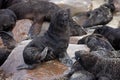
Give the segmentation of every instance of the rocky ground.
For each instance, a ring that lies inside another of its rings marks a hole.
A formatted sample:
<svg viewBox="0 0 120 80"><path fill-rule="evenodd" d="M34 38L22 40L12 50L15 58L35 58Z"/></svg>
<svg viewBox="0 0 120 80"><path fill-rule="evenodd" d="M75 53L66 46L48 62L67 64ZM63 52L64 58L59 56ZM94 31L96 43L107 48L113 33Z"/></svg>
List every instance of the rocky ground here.
<svg viewBox="0 0 120 80"><path fill-rule="evenodd" d="M50 61L38 66L36 69L32 70L25 70L17 71L16 68L19 65L23 63L24 63L22 55L22 52L24 48L29 42L29 40L23 40L26 39L28 31L32 23L32 21L25 19L26 20L21 20L17 21L17 23L13 31L15 40L19 43L18 44L14 50L13 50L8 58L5 63L1 66L0 71L0 80L53 80L51 79L57 78L63 75L64 73L68 68L64 65L55 60L54 61ZM101 4L105 3L105 0L72 0L51 0L49 1L54 2L63 8L71 8L72 14L74 16L80 12L84 12L87 11L94 9L100 6ZM78 45L76 44L77 42L82 36L75 36L70 38L70 44L67 50L67 51L71 58L74 56L74 52L80 50L84 50L89 51L89 49L84 45ZM120 26L120 12L119 14L120 6L120 1L118 0L118 2L116 2L117 8L118 8L116 14L114 14L114 18L113 19L108 25L109 25L115 28L119 26ZM43 26L44 27L49 25L49 23L44 23ZM2 46L2 40L0 43ZM44 28L43 29L44 31Z"/></svg>

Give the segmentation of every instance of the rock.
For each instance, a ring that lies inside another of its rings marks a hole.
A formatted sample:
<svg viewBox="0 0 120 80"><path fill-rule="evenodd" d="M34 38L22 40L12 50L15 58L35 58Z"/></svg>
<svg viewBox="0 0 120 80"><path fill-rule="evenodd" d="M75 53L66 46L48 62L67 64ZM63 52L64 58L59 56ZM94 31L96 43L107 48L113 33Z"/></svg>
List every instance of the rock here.
<svg viewBox="0 0 120 80"><path fill-rule="evenodd" d="M4 45L1 38L0 39L0 48L4 47Z"/></svg>
<svg viewBox="0 0 120 80"><path fill-rule="evenodd" d="M78 14L72 17L74 21L78 24L82 26L83 24L88 18L86 15L86 12L81 12L83 13L78 13Z"/></svg>
<svg viewBox="0 0 120 80"><path fill-rule="evenodd" d="M16 70L16 67L19 66L19 65L24 63L23 57L22 56L22 52L24 48L30 41L28 40L29 41L24 41L17 46L10 55L6 61L1 67L6 74L9 75L7 74L12 74L12 80L30 80L28 79L32 80L30 79L35 80L48 80L48 77L50 80L50 78L52 79L54 77L61 76L59 75L64 73L63 72L68 68L66 67L62 64L57 61L51 61L47 62L42 65L37 67L36 69L32 70L22 70L20 71ZM9 69L8 67L9 65Z"/></svg>
<svg viewBox="0 0 120 80"><path fill-rule="evenodd" d="M23 40L27 38L27 35L31 25L32 25L32 21L31 21L27 19L21 19L23 20L18 20L15 27L12 32L13 32L14 38L17 42L21 42Z"/></svg>
<svg viewBox="0 0 120 80"><path fill-rule="evenodd" d="M101 5L107 2L106 0L92 0L92 10L93 10L97 8Z"/></svg>
<svg viewBox="0 0 120 80"><path fill-rule="evenodd" d="M24 62L22 54L23 51L25 46L31 41L29 40L25 40L27 41L23 41L17 45L17 46L11 53L8 58L5 62L1 67L6 75L10 75L10 76L6 78L12 78L8 80L49 80L47 79L52 80L54 78L62 76L65 70L67 70L67 67L61 63L55 60L46 62L46 63L41 64L43 65L38 65L38 67L36 69L32 70L19 70L21 71L16 70L16 67L22 64L24 64ZM67 51L72 59L73 56L74 58L74 52L80 50L90 50L86 47L88 46L82 45L70 44Z"/></svg>
<svg viewBox="0 0 120 80"><path fill-rule="evenodd" d="M32 21L28 19L21 19L23 20L18 20L15 26L15 27L12 32L13 32L14 38L18 43L24 40L29 36L27 35L32 24ZM45 30L46 32L49 26L49 23L48 22L44 22L42 26L42 28L40 34L41 35L43 35L45 32ZM1 41L0 44L1 46Z"/></svg>
<svg viewBox="0 0 120 80"><path fill-rule="evenodd" d="M74 55L76 51L82 50L89 51L90 49L85 45L73 44L69 44L67 51L71 59L72 58L76 55Z"/></svg>
<svg viewBox="0 0 120 80"><path fill-rule="evenodd" d="M70 42L68 43L73 44L77 44L79 40L86 36L87 35L82 35L84 36L74 36L70 37Z"/></svg>
<svg viewBox="0 0 120 80"><path fill-rule="evenodd" d="M92 5L91 0L51 0L49 1L55 3L62 8L70 8L71 10L72 16L80 12L84 12L88 11L92 9Z"/></svg>
<svg viewBox="0 0 120 80"><path fill-rule="evenodd" d="M116 12L120 12L120 0L113 0L116 10Z"/></svg>
<svg viewBox="0 0 120 80"><path fill-rule="evenodd" d="M111 27L116 28L120 27L120 13L115 13L117 14L114 14L112 21L111 21L106 25L111 26L113 26Z"/></svg>

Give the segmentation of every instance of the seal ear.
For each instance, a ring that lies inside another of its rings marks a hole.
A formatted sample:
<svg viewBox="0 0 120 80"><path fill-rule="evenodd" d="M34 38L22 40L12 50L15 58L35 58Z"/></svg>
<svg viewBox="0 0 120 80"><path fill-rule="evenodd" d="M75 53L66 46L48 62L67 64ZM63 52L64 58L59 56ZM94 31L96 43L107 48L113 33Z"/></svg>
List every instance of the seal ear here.
<svg viewBox="0 0 120 80"><path fill-rule="evenodd" d="M0 36L3 42L4 46L7 46L7 48L12 49L16 46L16 42L12 36L6 32L4 31L0 31Z"/></svg>
<svg viewBox="0 0 120 80"><path fill-rule="evenodd" d="M41 53L40 55L41 57L40 56L41 59L39 60L44 60L48 52L48 47L45 47Z"/></svg>

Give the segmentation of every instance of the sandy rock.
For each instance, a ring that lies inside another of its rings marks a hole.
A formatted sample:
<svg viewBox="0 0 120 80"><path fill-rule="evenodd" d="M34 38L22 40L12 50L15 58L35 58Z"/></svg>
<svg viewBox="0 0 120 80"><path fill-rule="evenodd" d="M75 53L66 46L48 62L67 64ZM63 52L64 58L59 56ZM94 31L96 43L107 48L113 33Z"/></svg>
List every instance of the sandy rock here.
<svg viewBox="0 0 120 80"><path fill-rule="evenodd" d="M71 10L72 15L74 15L80 12L84 12L88 11L92 9L91 4L92 6L91 0L51 0L49 1L55 3L62 8L70 8Z"/></svg>

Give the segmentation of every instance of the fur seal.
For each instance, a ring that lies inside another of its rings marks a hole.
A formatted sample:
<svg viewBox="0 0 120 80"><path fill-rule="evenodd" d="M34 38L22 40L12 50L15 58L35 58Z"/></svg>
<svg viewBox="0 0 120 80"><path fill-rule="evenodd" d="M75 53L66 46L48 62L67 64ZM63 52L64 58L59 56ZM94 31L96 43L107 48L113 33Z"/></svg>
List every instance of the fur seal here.
<svg viewBox="0 0 120 80"><path fill-rule="evenodd" d="M67 64L67 65L72 64L72 59L71 61L66 51L67 47L68 47L70 35L69 34L70 29L69 24L70 13L69 10L61 10L57 11L57 12L53 14L50 25L48 30L43 36L39 36L33 39L25 48L23 52L23 56L24 60L27 65L21 65L17 67L18 70L25 69L34 69L34 65L38 63L39 63L50 60L55 59L57 59L61 61L62 63Z"/></svg>
<svg viewBox="0 0 120 80"><path fill-rule="evenodd" d="M85 70L90 71L88 72L92 73L96 76L97 80L119 80L120 78L119 72L120 72L119 66L120 62L120 59L118 58L111 58L105 57L107 58L97 55L99 54L94 53L90 54L78 53L76 54L79 55L79 60L78 60L81 65L83 66Z"/></svg>
<svg viewBox="0 0 120 80"><path fill-rule="evenodd" d="M90 11L84 14L88 17L86 20L85 20L82 26L85 28L86 28L99 25L104 25L111 21L113 18L113 12L115 11L115 7L114 4L106 3L102 5L98 8L97 8L92 11Z"/></svg>
<svg viewBox="0 0 120 80"><path fill-rule="evenodd" d="M78 41L78 44L86 44L90 49L90 51L96 51L100 48L104 48L104 49L112 51L115 50L110 43L106 38L103 38L105 37L99 34L91 34L93 35L89 35L85 37L84 37Z"/></svg>

